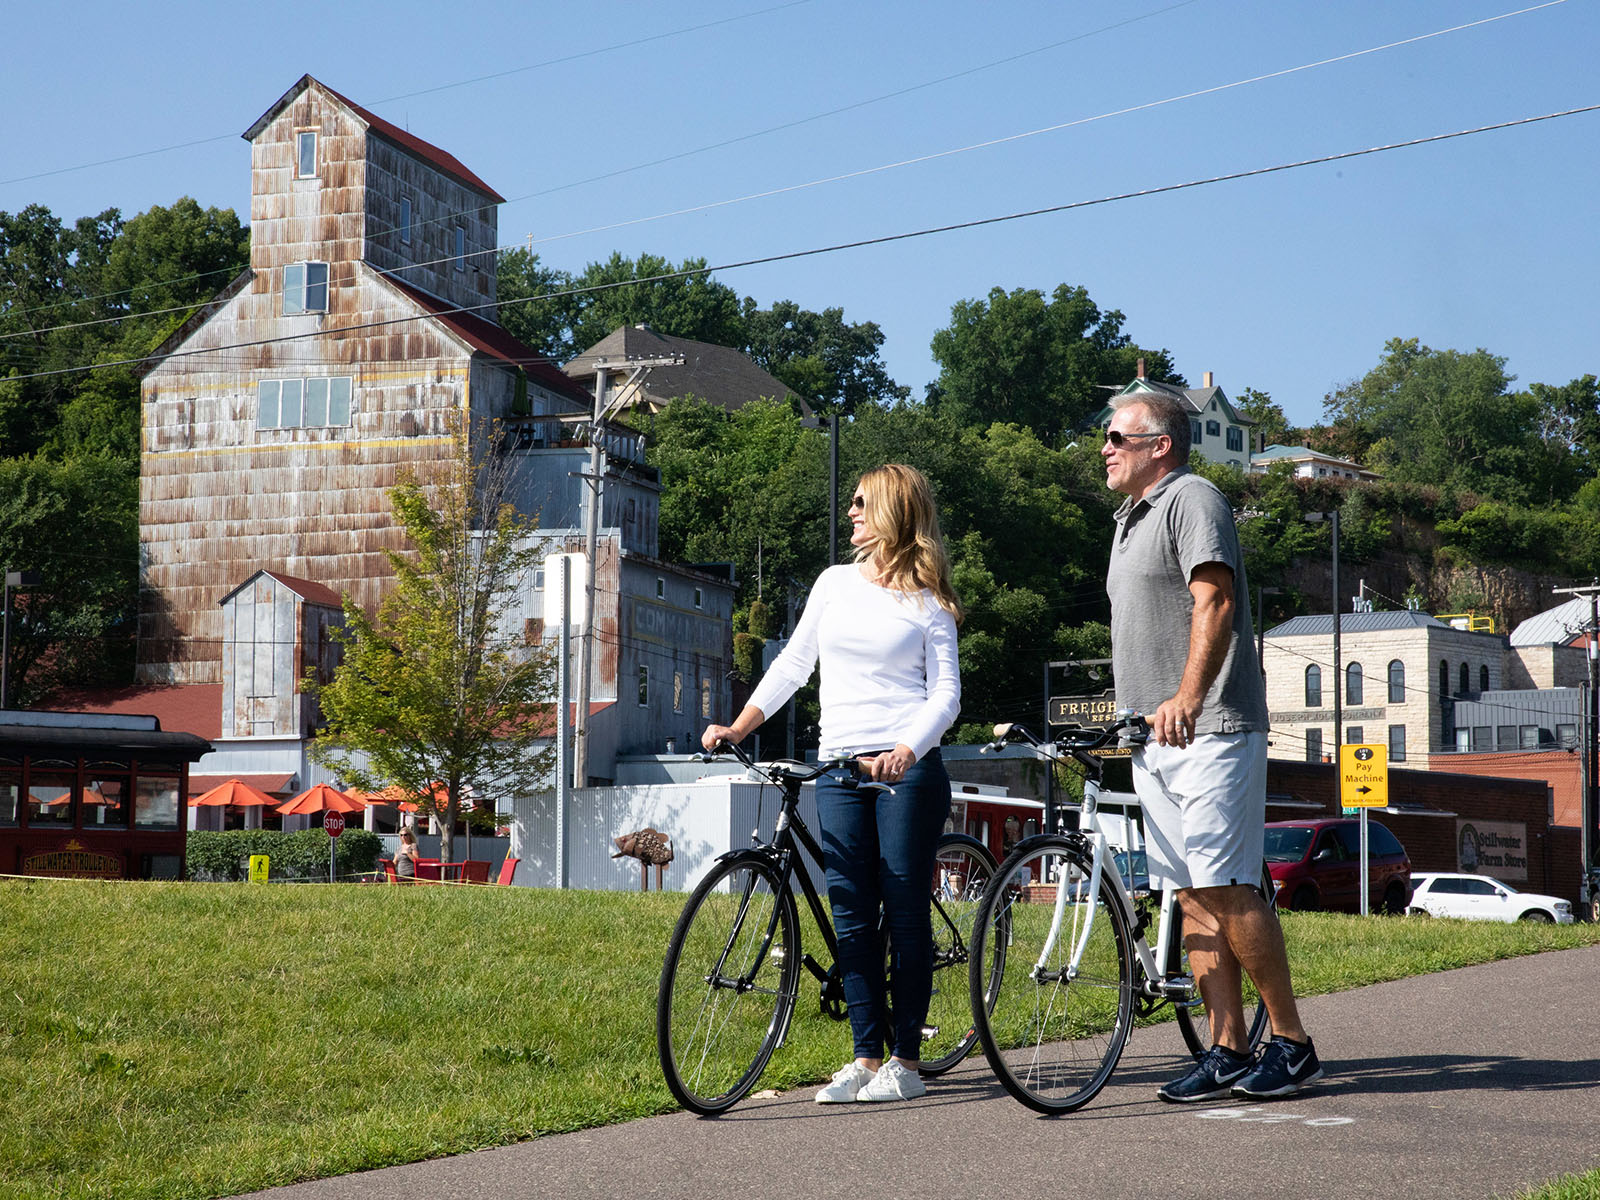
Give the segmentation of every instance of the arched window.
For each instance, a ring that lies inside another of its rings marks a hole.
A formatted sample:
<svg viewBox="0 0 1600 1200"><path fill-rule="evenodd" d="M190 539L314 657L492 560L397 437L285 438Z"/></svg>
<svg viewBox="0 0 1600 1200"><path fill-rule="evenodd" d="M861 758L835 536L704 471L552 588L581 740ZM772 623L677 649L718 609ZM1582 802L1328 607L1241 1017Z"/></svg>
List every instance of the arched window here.
<svg viewBox="0 0 1600 1200"><path fill-rule="evenodd" d="M1345 703L1353 705L1359 705L1363 703L1363 678L1360 664L1352 662L1346 667L1346 674Z"/></svg>
<svg viewBox="0 0 1600 1200"><path fill-rule="evenodd" d="M1450 683L1449 668L1447 660L1441 660L1439 666L1439 697L1441 701L1448 698L1450 694Z"/></svg>
<svg viewBox="0 0 1600 1200"><path fill-rule="evenodd" d="M1458 694L1465 695L1470 692L1470 669L1468 664L1464 662L1460 665L1459 676L1459 689Z"/></svg>
<svg viewBox="0 0 1600 1200"><path fill-rule="evenodd" d="M1388 703L1402 703L1405 698L1405 669L1402 661L1397 659L1391 661L1388 667Z"/></svg>
<svg viewBox="0 0 1600 1200"><path fill-rule="evenodd" d="M1490 685L1489 676L1489 670L1487 664L1481 664L1479 670L1479 688L1480 692L1484 692L1488 690Z"/></svg>
<svg viewBox="0 0 1600 1200"><path fill-rule="evenodd" d="M1320 707L1322 702L1321 695L1321 671L1318 665L1312 664L1305 669L1305 703L1308 708Z"/></svg>

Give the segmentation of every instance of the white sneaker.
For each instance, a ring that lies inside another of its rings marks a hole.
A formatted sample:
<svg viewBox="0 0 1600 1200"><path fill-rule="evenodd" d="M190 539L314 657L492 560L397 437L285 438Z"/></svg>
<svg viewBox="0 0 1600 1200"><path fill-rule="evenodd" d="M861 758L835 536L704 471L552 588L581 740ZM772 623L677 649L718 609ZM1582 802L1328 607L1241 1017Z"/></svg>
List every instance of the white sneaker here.
<svg viewBox="0 0 1600 1200"><path fill-rule="evenodd" d="M895 1058L889 1058L865 1086L860 1087L855 1098L861 1102L880 1102L915 1099L926 1094L926 1088L918 1072L907 1067Z"/></svg>
<svg viewBox="0 0 1600 1200"><path fill-rule="evenodd" d="M857 1100L859 1091L874 1078L874 1073L852 1060L833 1075L832 1082L820 1089L815 1098L817 1104L847 1103Z"/></svg>

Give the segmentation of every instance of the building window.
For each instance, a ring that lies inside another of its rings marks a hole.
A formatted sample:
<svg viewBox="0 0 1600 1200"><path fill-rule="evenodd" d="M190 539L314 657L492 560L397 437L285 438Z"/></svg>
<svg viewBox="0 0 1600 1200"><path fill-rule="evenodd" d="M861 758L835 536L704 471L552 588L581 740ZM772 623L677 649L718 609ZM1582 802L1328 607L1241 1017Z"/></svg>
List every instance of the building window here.
<svg viewBox="0 0 1600 1200"><path fill-rule="evenodd" d="M701 588L697 587L693 591L693 607L700 610L703 606L703 594Z"/></svg>
<svg viewBox="0 0 1600 1200"><path fill-rule="evenodd" d="M320 262L303 262L286 265L283 269L283 297L282 314L289 315L305 312L326 312L328 305L328 264Z"/></svg>
<svg viewBox="0 0 1600 1200"><path fill-rule="evenodd" d="M1320 763L1322 759L1322 731L1318 727L1306 730L1306 762Z"/></svg>
<svg viewBox="0 0 1600 1200"><path fill-rule="evenodd" d="M1401 762L1406 760L1406 728L1404 724L1391 724L1388 728L1388 758L1390 762Z"/></svg>
<svg viewBox="0 0 1600 1200"><path fill-rule="evenodd" d="M1191 423L1191 438L1192 444L1197 445L1201 443L1203 439L1202 423L1198 420L1193 420Z"/></svg>
<svg viewBox="0 0 1600 1200"><path fill-rule="evenodd" d="M1464 662L1460 665L1459 676L1459 694L1464 695L1470 693L1470 669L1468 664Z"/></svg>
<svg viewBox="0 0 1600 1200"><path fill-rule="evenodd" d="M258 381L258 428L341 427L350 425L353 377L309 378Z"/></svg>
<svg viewBox="0 0 1600 1200"><path fill-rule="evenodd" d="M1351 662L1346 669L1345 703L1355 705L1362 704L1364 691L1362 670L1359 663Z"/></svg>
<svg viewBox="0 0 1600 1200"><path fill-rule="evenodd" d="M1405 698L1405 669L1402 661L1397 659L1391 661L1388 667L1388 703L1402 703Z"/></svg>
<svg viewBox="0 0 1600 1200"><path fill-rule="evenodd" d="M1321 689L1321 671L1318 665L1312 664L1305 669L1305 705L1309 708L1320 707L1322 702Z"/></svg>
<svg viewBox="0 0 1600 1200"><path fill-rule="evenodd" d="M296 178L311 178L317 176L317 131L297 131L296 138Z"/></svg>
<svg viewBox="0 0 1600 1200"><path fill-rule="evenodd" d="M1470 730L1463 727L1455 730L1455 749L1459 752L1467 752L1471 750L1470 737Z"/></svg>
<svg viewBox="0 0 1600 1200"><path fill-rule="evenodd" d="M712 699L711 682L709 678L703 678L701 682L701 716L705 719L711 719Z"/></svg>
<svg viewBox="0 0 1600 1200"><path fill-rule="evenodd" d="M1219 422L1215 420L1208 420L1206 423L1206 432L1208 436L1213 437L1221 436L1221 427Z"/></svg>
<svg viewBox="0 0 1600 1200"><path fill-rule="evenodd" d="M1360 745L1365 744L1364 730L1364 726L1346 726L1345 745Z"/></svg>
<svg viewBox="0 0 1600 1200"><path fill-rule="evenodd" d="M1448 698L1450 693L1449 682L1449 667L1447 661L1441 660L1439 666L1439 697L1442 701Z"/></svg>
<svg viewBox="0 0 1600 1200"><path fill-rule="evenodd" d="M663 577L657 577L655 583L655 594L657 599L661 600L665 598L665 582Z"/></svg>
<svg viewBox="0 0 1600 1200"><path fill-rule="evenodd" d="M1487 726L1472 726L1470 732L1470 747L1475 752L1489 752L1495 749L1491 740L1491 729Z"/></svg>
<svg viewBox="0 0 1600 1200"><path fill-rule="evenodd" d="M466 255L465 232L464 227L457 225L454 229L454 254L455 270L464 271L466 267Z"/></svg>
<svg viewBox="0 0 1600 1200"><path fill-rule="evenodd" d="M1482 692L1489 690L1489 670L1487 664L1481 664L1479 670L1479 690Z"/></svg>
<svg viewBox="0 0 1600 1200"><path fill-rule="evenodd" d="M399 225L401 244L411 244L413 229L412 230L413 217L412 202L410 196L402 196L400 200L400 218Z"/></svg>
<svg viewBox="0 0 1600 1200"><path fill-rule="evenodd" d="M675 671L673 675L673 712L678 713L683 713L683 676L681 671Z"/></svg>
<svg viewBox="0 0 1600 1200"><path fill-rule="evenodd" d="M1559 746L1566 749L1576 748L1577 743L1577 726L1573 724L1562 724L1558 723L1555 728L1556 739Z"/></svg>
<svg viewBox="0 0 1600 1200"><path fill-rule="evenodd" d="M1238 452L1243 450L1243 433L1240 428L1230 425L1226 432L1226 444L1228 450Z"/></svg>
<svg viewBox="0 0 1600 1200"><path fill-rule="evenodd" d="M638 669L638 705L643 706L648 705L648 692L649 670L647 665L641 664Z"/></svg>
<svg viewBox="0 0 1600 1200"><path fill-rule="evenodd" d="M1539 728L1535 725L1521 725L1519 729L1519 749L1537 749L1539 744Z"/></svg>
<svg viewBox="0 0 1600 1200"><path fill-rule="evenodd" d="M1515 726L1509 725L1498 725L1496 729L1495 749L1505 751L1514 750L1517 746L1517 731Z"/></svg>

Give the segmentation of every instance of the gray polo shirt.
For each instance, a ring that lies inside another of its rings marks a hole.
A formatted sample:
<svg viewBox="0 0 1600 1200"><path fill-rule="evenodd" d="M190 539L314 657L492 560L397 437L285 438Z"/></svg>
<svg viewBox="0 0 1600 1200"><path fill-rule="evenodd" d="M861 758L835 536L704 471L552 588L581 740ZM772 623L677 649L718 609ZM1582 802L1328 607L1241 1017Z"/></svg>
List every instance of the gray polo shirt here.
<svg viewBox="0 0 1600 1200"><path fill-rule="evenodd" d="M1216 561L1232 569L1234 582L1233 634L1227 655L1205 699L1196 734L1266 730L1268 725L1264 685L1255 649L1247 579L1230 504L1214 485L1183 467L1166 475L1139 501L1128 499L1115 515L1116 531L1106 583L1112 610L1111 628L1117 705L1149 715L1178 692L1189 650L1193 603L1188 585L1195 567Z"/></svg>

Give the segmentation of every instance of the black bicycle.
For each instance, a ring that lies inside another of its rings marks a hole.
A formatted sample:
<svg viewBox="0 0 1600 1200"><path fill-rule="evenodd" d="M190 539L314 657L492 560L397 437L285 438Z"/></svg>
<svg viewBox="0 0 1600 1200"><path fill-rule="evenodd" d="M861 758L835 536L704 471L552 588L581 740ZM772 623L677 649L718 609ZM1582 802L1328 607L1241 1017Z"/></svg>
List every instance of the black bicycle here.
<svg viewBox="0 0 1600 1200"><path fill-rule="evenodd" d="M839 1021L847 1015L837 956L837 941L825 903L798 855L801 847L820 865L821 848L798 812L801 785L825 775L845 773L860 780L855 760L755 763L737 746L719 748L777 787L779 799L772 836L764 841L759 828L752 832L752 846L722 855L692 892L671 937L659 983L656 1026L659 1056L669 1089L685 1108L701 1114L722 1113L748 1094L787 1035L799 993L802 966L819 982L821 1012ZM996 869L994 858L978 839L948 832L940 838L930 885L933 932L933 993L923 1031L921 1073L930 1077L950 1070L972 1050L977 1038L969 1001L968 948L980 897ZM825 967L801 945L796 883L821 933L830 965Z"/></svg>

